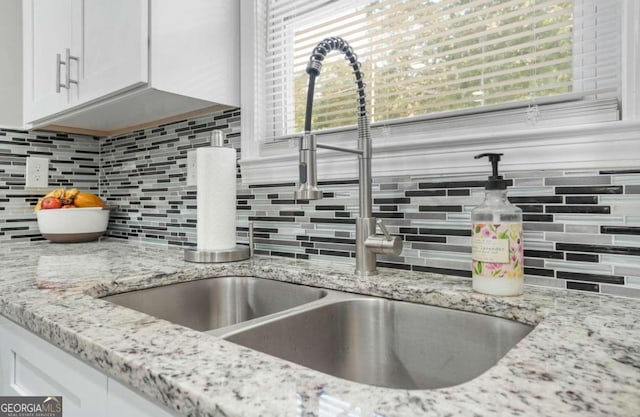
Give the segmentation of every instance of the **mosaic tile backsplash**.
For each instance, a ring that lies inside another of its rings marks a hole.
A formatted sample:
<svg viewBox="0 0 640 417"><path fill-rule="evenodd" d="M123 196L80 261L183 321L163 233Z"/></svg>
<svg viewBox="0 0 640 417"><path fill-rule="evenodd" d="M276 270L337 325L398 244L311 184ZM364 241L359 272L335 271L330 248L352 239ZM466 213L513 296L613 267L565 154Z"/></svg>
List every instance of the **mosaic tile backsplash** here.
<svg viewBox="0 0 640 417"><path fill-rule="evenodd" d="M45 157L50 159L49 172L49 188L62 187L74 187L93 193L98 193L99 147L99 139L88 136L41 132L33 133L16 130L0 129L0 242L44 240L40 234L33 209L39 197L43 195L45 190L25 190L25 175L26 159L30 156Z"/></svg>
<svg viewBox="0 0 640 417"><path fill-rule="evenodd" d="M621 295L640 296L640 167L623 170L521 171L504 173L511 183L510 200L524 210L526 282L532 284ZM228 146L235 147L240 157L240 114L237 109L162 126L121 136L102 139L100 184L105 197L120 208L112 216L108 232L111 237L194 247L196 240L196 187L186 186L186 159L188 150L207 145L208 131L222 128L228 135ZM380 265L395 268L437 272L470 277L470 211L484 199L483 182L488 174L484 172L476 175L454 176L410 176L374 178L374 215L383 218L391 233L401 236L405 242L402 256L379 257ZM293 200L294 180L286 183L242 185L238 171L237 215L238 219L238 243L246 243L249 220L254 222L257 253L304 259L318 259L354 263L355 240L354 220L357 215L358 179L349 178L339 181L320 181L325 199L310 202Z"/></svg>
<svg viewBox="0 0 640 417"><path fill-rule="evenodd" d="M26 158L31 155L50 157L49 186L76 187L99 193L118 208L112 213L108 233L110 237L193 247L196 240L196 187L186 185L186 160L188 151L208 144L208 131L221 128L227 133L228 145L240 152L240 110L231 110L101 140L87 136L0 129L0 241L42 240L32 209L42 190L24 190ZM533 284L640 297L640 168L610 170L602 169L562 171L521 171L504 173L511 182L510 199L524 210L526 281ZM462 176L411 176L374 178L374 213L383 218L391 232L402 237L405 243L402 256L379 258L382 266L470 277L470 211L483 200L483 183L487 173ZM247 243L248 221L254 221L257 253L279 256L353 263L355 245L354 220L357 215L357 179L320 181L325 199L310 202L293 200L294 179L287 183L242 185L238 169L238 242Z"/></svg>

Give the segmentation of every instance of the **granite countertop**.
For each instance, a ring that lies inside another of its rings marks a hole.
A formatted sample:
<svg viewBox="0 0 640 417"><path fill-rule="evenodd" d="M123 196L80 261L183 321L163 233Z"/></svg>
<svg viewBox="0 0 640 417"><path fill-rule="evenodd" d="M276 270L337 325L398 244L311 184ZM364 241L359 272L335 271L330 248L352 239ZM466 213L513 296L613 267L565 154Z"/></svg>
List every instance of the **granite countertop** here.
<svg viewBox="0 0 640 417"><path fill-rule="evenodd" d="M360 278L352 275L352 266L264 257L234 263L205 265L184 263L182 249L108 240L85 244L52 244L45 242L0 245L3 273L0 277L0 313L107 374L152 397L172 409L189 416L318 416L322 408L334 403L358 416L640 416L640 307L637 299L587 294L526 286L524 296L508 298L489 297L472 292L469 279L385 269L376 278ZM434 390L400 390L374 387L343 380L95 298L129 290L209 277L232 275L254 276L489 314L536 325L535 329L490 370L465 384Z"/></svg>

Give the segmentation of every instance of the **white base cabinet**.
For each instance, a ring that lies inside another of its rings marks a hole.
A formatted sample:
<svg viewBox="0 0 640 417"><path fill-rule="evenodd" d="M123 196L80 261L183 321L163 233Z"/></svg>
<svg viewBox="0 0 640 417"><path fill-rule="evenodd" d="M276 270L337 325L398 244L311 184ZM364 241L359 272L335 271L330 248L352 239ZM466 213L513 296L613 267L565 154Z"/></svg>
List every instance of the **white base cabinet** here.
<svg viewBox="0 0 640 417"><path fill-rule="evenodd" d="M121 416L134 417L175 417L179 415L164 407L155 403L150 399L134 391L5 318L0 316L0 396L63 396L63 413L65 417L84 417L88 416L99 417Z"/></svg>

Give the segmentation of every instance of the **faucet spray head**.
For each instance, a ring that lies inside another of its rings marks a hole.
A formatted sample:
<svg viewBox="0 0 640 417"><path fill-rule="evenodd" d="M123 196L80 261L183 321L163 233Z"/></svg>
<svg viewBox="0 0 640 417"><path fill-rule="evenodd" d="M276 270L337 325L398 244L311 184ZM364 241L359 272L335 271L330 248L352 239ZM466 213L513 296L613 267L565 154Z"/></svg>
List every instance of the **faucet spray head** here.
<svg viewBox="0 0 640 417"><path fill-rule="evenodd" d="M300 141L299 160L299 175L300 183L299 187L294 194L296 200L318 200L322 198L322 192L317 187L317 180L316 149L315 136L307 132Z"/></svg>

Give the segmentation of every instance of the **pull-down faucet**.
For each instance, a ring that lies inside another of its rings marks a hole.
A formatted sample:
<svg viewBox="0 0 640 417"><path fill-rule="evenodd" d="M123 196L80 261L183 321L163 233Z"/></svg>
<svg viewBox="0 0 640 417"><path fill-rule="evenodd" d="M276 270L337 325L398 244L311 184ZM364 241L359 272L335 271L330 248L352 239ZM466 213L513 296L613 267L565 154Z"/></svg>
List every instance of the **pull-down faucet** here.
<svg viewBox="0 0 640 417"><path fill-rule="evenodd" d="M376 267L376 254L399 255L402 249L402 240L390 235L381 221L372 216L371 142L369 120L366 109L365 85L363 81L364 75L361 71L361 65L351 47L340 37L331 37L323 40L313 50L306 71L309 75L304 134L300 141L299 168L300 185L295 194L295 199L314 200L322 198L322 193L317 187L316 148L321 148L357 154L359 165L359 215L356 221L356 274L364 276L377 274ZM325 56L332 50L342 51L353 70L358 94L358 146L357 150L319 144L315 144L315 136L311 132L311 117L315 83L315 79L320 73ZM380 227L383 235L376 234L376 224Z"/></svg>

